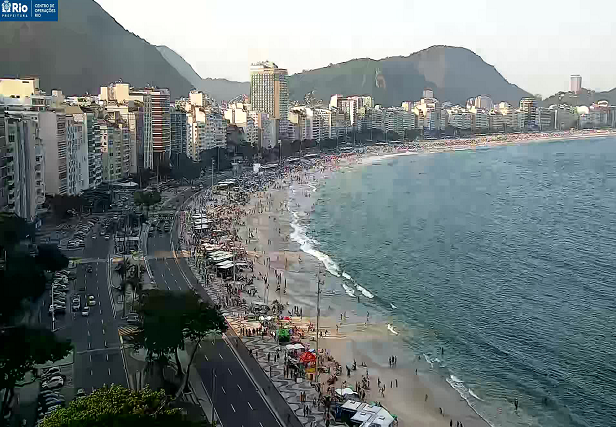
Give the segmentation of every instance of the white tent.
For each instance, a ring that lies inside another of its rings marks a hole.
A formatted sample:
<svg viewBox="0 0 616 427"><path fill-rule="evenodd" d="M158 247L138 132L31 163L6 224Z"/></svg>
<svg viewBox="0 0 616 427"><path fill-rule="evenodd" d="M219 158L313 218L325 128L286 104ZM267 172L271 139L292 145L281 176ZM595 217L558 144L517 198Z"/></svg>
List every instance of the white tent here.
<svg viewBox="0 0 616 427"><path fill-rule="evenodd" d="M343 389L339 388L334 391L339 395L344 397L344 396L356 394L352 389L347 387Z"/></svg>

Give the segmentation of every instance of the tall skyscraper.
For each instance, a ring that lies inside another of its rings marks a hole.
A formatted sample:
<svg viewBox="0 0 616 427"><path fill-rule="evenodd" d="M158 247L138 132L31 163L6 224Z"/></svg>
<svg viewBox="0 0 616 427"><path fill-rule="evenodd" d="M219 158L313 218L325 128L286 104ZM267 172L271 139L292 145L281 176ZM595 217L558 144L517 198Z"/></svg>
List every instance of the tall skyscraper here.
<svg viewBox="0 0 616 427"><path fill-rule="evenodd" d="M580 92L582 88L582 77L579 75L571 75L570 80L570 91L576 93L576 94Z"/></svg>
<svg viewBox="0 0 616 427"><path fill-rule="evenodd" d="M251 65L251 88L250 97L251 109L254 111L267 113L278 122L279 133L283 135L288 131L289 96L288 89L288 73L286 69L279 68L275 63L269 61L265 61Z"/></svg>

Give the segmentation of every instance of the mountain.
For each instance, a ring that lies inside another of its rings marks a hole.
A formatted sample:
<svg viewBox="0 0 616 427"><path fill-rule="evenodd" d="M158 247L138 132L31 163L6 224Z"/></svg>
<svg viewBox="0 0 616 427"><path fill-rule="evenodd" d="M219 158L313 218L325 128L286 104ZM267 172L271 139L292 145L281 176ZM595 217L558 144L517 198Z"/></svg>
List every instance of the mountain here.
<svg viewBox="0 0 616 427"><path fill-rule="evenodd" d="M58 22L3 22L0 26L0 77L14 77L39 76L42 89L49 91L53 88L58 88L68 95L99 92L99 87L120 79L138 88L150 84L169 88L173 97L185 95L192 89L191 83L166 61L155 47L122 27L93 0L63 0Z"/></svg>
<svg viewBox="0 0 616 427"><path fill-rule="evenodd" d="M616 104L616 88L609 91L597 92L583 88L580 93L576 94L572 92L559 92L547 98L542 101L543 106L548 107L555 104L567 104L573 106L581 106L583 105L588 106L593 103L602 100L608 100L611 105Z"/></svg>
<svg viewBox="0 0 616 427"><path fill-rule="evenodd" d="M183 57L167 46L157 46L157 48L162 55L169 63L196 88L208 94L217 100L230 100L242 94L248 94L250 90L250 86L248 82L242 82L232 81L225 79L214 79L210 78L202 79L189 63L185 61Z"/></svg>
<svg viewBox="0 0 616 427"><path fill-rule="evenodd" d="M368 59L355 59L341 63L292 75L289 78L290 99L300 100L310 91L315 90L315 98L328 100L332 94L359 95L371 95L377 103L386 106L398 106L404 101L421 99L423 88L429 87L434 90L434 96L442 101L464 104L468 98L483 94L491 96L494 102L507 101L516 105L522 97L531 95L517 86L508 82L493 66L484 62L480 56L465 48L445 46L433 46L407 56L390 57L378 60Z"/></svg>

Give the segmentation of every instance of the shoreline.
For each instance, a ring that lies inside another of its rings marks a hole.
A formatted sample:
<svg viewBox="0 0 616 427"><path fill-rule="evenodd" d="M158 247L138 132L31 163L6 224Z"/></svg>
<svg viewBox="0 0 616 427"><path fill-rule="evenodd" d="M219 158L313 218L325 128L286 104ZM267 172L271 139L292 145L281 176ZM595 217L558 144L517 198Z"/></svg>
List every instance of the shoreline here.
<svg viewBox="0 0 616 427"><path fill-rule="evenodd" d="M431 408L424 405L414 405L407 415L403 414L409 409L409 401L390 398L389 392L384 399L374 395L375 399L365 398L369 401L378 400L393 413L399 414L400 425L413 425L418 422L422 425L441 425L444 417L460 421L466 426L495 426L471 404L471 397L479 399L472 390L458 390L455 385L460 382L452 375L446 377L433 368L433 361L426 361L426 355L420 355L422 360L412 364L418 366L418 380L409 382L403 389L405 396L416 394L417 390L428 390L429 401L433 395L438 396L436 404ZM614 131L584 132L549 134L538 137L532 134L533 138L511 139L501 139L483 142L479 144L467 143L426 147L416 149L400 148L394 152L381 149L361 155L336 156L334 165L327 171L328 176L336 170L355 167L395 157L408 155L435 154L444 152L494 148L499 146L561 141L572 139L607 137L616 135ZM375 371L387 382L403 376L409 378L415 376L412 371L392 376L386 366L382 376L383 369L366 354L351 346L361 335L363 331L352 331L355 333L335 335L325 338L324 347L343 365L349 363L349 355L361 354L363 358L370 361L371 373ZM302 242L292 238L298 231L292 226L294 213L290 208L278 212L278 224L284 222L288 240L276 250L265 250L265 257L279 256L281 251L296 263L302 252L314 260L313 270L322 272L329 270L326 265L327 261L313 253L302 250ZM288 193L274 198L288 202L291 198L292 186L298 183L291 181L282 189L268 190L268 194L275 192ZM325 323L320 329L327 328L331 330L338 324L337 317L322 315L320 320ZM384 339L382 335L392 332L389 324L381 323L380 337L384 341L390 341L399 337L393 334ZM288 301L292 301L291 306L306 304L306 299L290 293ZM321 176L314 181L303 182L315 193L325 176ZM455 409L449 413L444 409L443 415L436 411L444 405ZM314 168L301 174L317 174ZM316 323L315 315L308 317L312 324ZM356 375L350 375L350 385L355 379ZM423 411L421 419L417 419L417 414ZM347 273L339 271L338 277ZM457 142L466 142L466 140L453 140ZM317 310L313 306L308 312ZM418 400L415 395L411 402ZM248 220L250 214L243 218ZM316 285L313 290L316 296ZM435 416L429 421L430 415ZM295 244L299 248L292 248ZM242 226L241 231L246 232Z"/></svg>
<svg viewBox="0 0 616 427"><path fill-rule="evenodd" d="M358 369L350 376L342 375L334 385L339 388L345 381L352 386L364 372L359 366L364 362L368 365L371 381L382 380L386 385L385 397L381 397L373 387L366 395L366 401L378 401L399 417L400 425L445 425L447 417L468 426L494 426L472 405L470 396L481 400L469 389L465 390L466 396L455 385L463 383L452 374L445 376L440 371L426 355L418 355L422 360L401 360L400 366L390 368L374 353L399 355L411 349L405 347L401 336L383 320L365 325L359 311L352 310L351 315L342 322L338 321L339 307L324 307L328 298L335 300L340 296L362 295L362 303L370 300L357 284L328 257L310 245L310 239L301 228L302 222L311 217L309 203L302 206L302 199L309 200L326 178L337 171L375 162L392 157L489 148L505 145L558 141L573 139L615 136L614 132L577 132L536 138L487 140L480 143L437 145L415 149L405 146L372 147L363 154L344 154L337 156L323 156L312 169L295 168L269 184L266 190L250 194L249 202L241 207L242 215L233 222L233 228L244 241L249 260L254 260L255 287L258 294L245 298L251 301L260 300L270 303L276 298L283 303L294 324L305 328L316 323L316 278L325 276L325 290L321 307L320 328L331 332L318 343L342 365L348 365L357 360ZM276 277L275 272L281 279L281 291L275 291L271 277ZM356 285L356 289L347 290L343 278ZM314 347L315 331L305 334ZM337 279L336 289L327 281L329 271L331 278ZM395 379L399 379L399 391L394 385ZM296 202L298 211L292 210ZM282 288L285 281L287 293ZM340 332L333 332L337 325Z"/></svg>
<svg viewBox="0 0 616 427"><path fill-rule="evenodd" d="M410 363L404 361L395 367L389 367L384 359L379 361L365 348L369 342L377 342L382 350L390 346L397 337L388 331L388 323L381 321L364 325L356 315L351 314L354 320L340 322L337 314L322 306L319 329L328 331L328 336L319 339L321 347L343 366L343 375L335 382L335 387L353 386L366 372L360 365L365 362L373 382L381 381L385 386L384 398L374 386L367 392L365 401L378 401L392 413L397 415L401 426L412 425L439 426L450 420L458 421L467 426L485 427L492 425L477 413L468 402L437 373L423 357ZM249 214L243 217L245 224L239 228L238 235L249 242L248 247L253 253L261 251L261 257L270 258L269 275L276 269L287 282L287 293L277 293L269 289L269 301L279 299L291 309L297 306L302 308L302 316L297 320L316 325L316 272L323 271L321 260L302 250L300 243L290 237L295 231L292 226L293 210L283 208L292 198L295 183L291 182L281 188L265 192L279 210ZM258 291L257 297L262 297L265 303L266 286L263 279L255 280ZM255 261L255 276L266 275L265 267L257 257ZM352 366L355 359L359 368L349 376L344 375L344 366ZM403 343L399 339L392 354L403 356ZM255 196L246 207L251 210L263 196ZM307 334L313 347L315 343L315 332ZM249 239L248 228L257 236L256 240ZM314 181L304 181L303 185L308 187L308 182L314 185ZM286 258L287 262L280 260L281 255ZM330 295L334 298L343 294ZM334 332L337 325L339 332Z"/></svg>

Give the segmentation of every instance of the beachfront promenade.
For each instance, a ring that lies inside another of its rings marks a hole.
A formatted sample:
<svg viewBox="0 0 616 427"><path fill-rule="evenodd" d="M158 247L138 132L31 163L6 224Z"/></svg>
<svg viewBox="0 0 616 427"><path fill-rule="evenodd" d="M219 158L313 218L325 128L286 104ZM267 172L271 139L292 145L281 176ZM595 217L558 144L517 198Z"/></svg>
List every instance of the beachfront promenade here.
<svg viewBox="0 0 616 427"><path fill-rule="evenodd" d="M307 380L298 384L288 378L284 378L284 359L280 358L275 362L273 356L280 347L274 338L240 337L240 333L242 321L231 308L224 308L227 295L223 282L219 279L210 280L207 286L205 277L201 275L193 257L191 257L188 250L175 250L175 255L178 265L188 282L200 285L195 289L201 294L206 294L211 301L220 306L231 328L227 332L229 348L243 365L251 379L255 392L260 392L270 408L277 414L279 420L286 426L326 426L323 410L316 407L311 408L313 414L304 416L303 409L304 405L301 401L301 393L305 394L307 403L318 397L318 393ZM179 219L173 231L174 248L181 248L179 232L181 228L185 233L188 229ZM211 373L210 369L204 369L202 379L211 397ZM224 399L228 398L227 389L221 388L216 392L225 394ZM192 240L192 236L184 234L182 241ZM186 210L196 209L192 200L191 206L187 206ZM218 363L217 357L209 357L208 362L213 360ZM216 345L222 346L223 342ZM268 362L268 352L270 357ZM225 369L216 369L220 371Z"/></svg>
<svg viewBox="0 0 616 427"><path fill-rule="evenodd" d="M236 316L237 312L224 307L222 311L234 331L228 331L227 335L236 335L230 340L234 343L241 339L242 347L248 350L248 357L256 361L263 374L267 376L267 381L271 381L302 424L308 426L325 426L324 411L312 403L320 396L308 381L297 383L290 378L284 378L284 358L280 357L275 362L273 355L282 353L275 337L267 336L240 336L243 321L242 317ZM187 258L191 271L198 279L198 283L207 290L210 296L215 303L223 306L227 295L226 289L219 280L211 281L206 287L204 277L200 274L193 259ZM311 406L312 415L304 415L303 409L306 404ZM305 403L301 401L301 393L306 395ZM239 345L236 345L236 350L239 350ZM254 367L255 363L250 363ZM283 420L287 422L288 418Z"/></svg>

